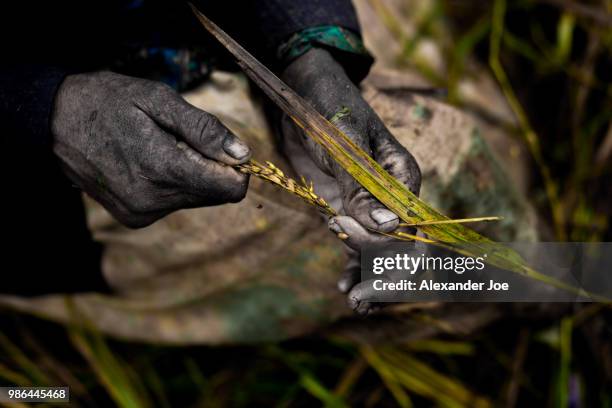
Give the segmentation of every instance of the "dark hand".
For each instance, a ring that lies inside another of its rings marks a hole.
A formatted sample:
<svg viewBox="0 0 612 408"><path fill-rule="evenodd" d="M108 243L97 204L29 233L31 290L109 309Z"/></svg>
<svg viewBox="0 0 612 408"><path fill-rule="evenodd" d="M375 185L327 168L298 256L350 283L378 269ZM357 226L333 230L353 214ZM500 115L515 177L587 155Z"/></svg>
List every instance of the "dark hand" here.
<svg viewBox="0 0 612 408"><path fill-rule="evenodd" d="M51 126L54 137L54 150L72 181L98 201L121 222L130 227L143 227L178 209L199 207L239 201L245 196L248 185L248 177L229 166L246 162L250 157L250 149L213 116L190 105L168 86L156 82L105 72L68 76L63 82L56 97Z"/></svg>
<svg viewBox="0 0 612 408"><path fill-rule="evenodd" d="M318 111L329 119L344 109L348 114L333 122L338 127L397 179L403 182L417 195L420 187L420 170L414 158L393 136L361 95L359 88L348 78L344 70L326 50L312 49L289 65L282 75L283 80L301 95ZM345 216L333 217L329 222L330 230L348 235L345 242L350 249L351 258L343 275L338 284L341 291L347 292L358 282L360 273L358 251L366 245L390 240L382 235L373 233L367 229L388 232L395 230L399 223L398 217L379 202L328 156L322 148L308 137L288 118L284 117L282 125L284 151L299 174L313 181L318 193ZM349 300L355 309L360 308L360 300L349 294Z"/></svg>

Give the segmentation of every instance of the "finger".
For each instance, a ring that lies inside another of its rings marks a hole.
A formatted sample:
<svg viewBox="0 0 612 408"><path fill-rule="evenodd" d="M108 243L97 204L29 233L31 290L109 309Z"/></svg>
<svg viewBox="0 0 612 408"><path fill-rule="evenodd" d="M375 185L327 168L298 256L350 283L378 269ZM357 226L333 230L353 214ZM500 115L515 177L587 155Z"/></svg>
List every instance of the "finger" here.
<svg viewBox="0 0 612 408"><path fill-rule="evenodd" d="M156 90L151 98L158 99L158 103L153 107L149 104L145 105L145 112L149 114L156 123L168 130L179 139L183 141L206 158L214 160L230 165L242 164L251 158L251 151L249 147L226 127L214 116L197 108L185 101L182 97L169 87L161 86Z"/></svg>
<svg viewBox="0 0 612 408"><path fill-rule="evenodd" d="M340 194L335 196L341 199L342 206L345 213L352 216L368 228L386 232L394 230L399 222L399 218L380 203L368 192L355 181L353 177L337 164L321 146L310 138L304 136L303 132L286 118L282 123L283 134L287 136L284 141L285 150L297 149L292 145L299 144L301 148L305 149L308 155L320 170L321 175L325 177L332 176L336 180ZM363 111L336 121L335 125L340 129L367 153L372 155L366 137L366 132L355 131L356 128L365 128L364 123L355 123L368 116L368 111ZM296 160L295 166L301 164ZM338 204L334 203L336 209Z"/></svg>
<svg viewBox="0 0 612 408"><path fill-rule="evenodd" d="M349 257L344 271L341 277L338 281L337 285L339 290L343 293L348 293L354 285L360 281L361 270L360 259L359 253L349 248L348 253Z"/></svg>
<svg viewBox="0 0 612 408"><path fill-rule="evenodd" d="M375 310L380 308L380 302L393 302L397 300L393 296L397 296L389 291L384 291L376 290L373 282L378 281L377 285L382 285L385 283L393 283L393 281L384 277L380 277L382 278L369 280L356 284L347 295L348 306L357 313L363 315L367 314Z"/></svg>
<svg viewBox="0 0 612 408"><path fill-rule="evenodd" d="M367 299L363 290L364 284L371 282L367 281L356 285L350 291L347 296L347 301L350 308L356 313L360 315L367 315L370 311L372 307L373 302Z"/></svg>
<svg viewBox="0 0 612 408"><path fill-rule="evenodd" d="M162 130L157 128L149 138L148 153L143 160L142 171L140 177L150 183L154 193L160 195L158 208L170 209L189 208L240 201L245 196L248 185L248 175L242 173L233 168L206 158L198 152L183 142L177 142L173 137Z"/></svg>
<svg viewBox="0 0 612 408"><path fill-rule="evenodd" d="M419 194L421 179L421 174L420 169L415 159L406 148L395 139L382 123L377 123L373 131L374 133L371 139L371 144L374 159L387 171L393 176L407 186L415 195Z"/></svg>
<svg viewBox="0 0 612 408"><path fill-rule="evenodd" d="M344 180L340 179L339 184L343 199L343 207L346 214L352 217L364 226L369 229L387 233L395 230L398 226L400 221L398 216L388 209L366 190L354 180Z"/></svg>
<svg viewBox="0 0 612 408"><path fill-rule="evenodd" d="M408 187L411 192L418 196L420 191L421 177L420 169L415 159L405 147L398 142L382 123L377 124L376 134L372 139L372 147L375 160L387 171L394 177ZM417 228L401 228L403 232L414 234Z"/></svg>
<svg viewBox="0 0 612 408"><path fill-rule="evenodd" d="M231 167L225 166L202 156L199 152L193 149L185 143L180 142L176 145L176 149L181 153L176 154L177 160L180 156L180 164L177 168L178 172L176 179L183 182L183 191L207 201L206 202L210 205L239 202L245 197L248 186L249 176ZM192 205L197 207L197 203Z"/></svg>
<svg viewBox="0 0 612 408"><path fill-rule="evenodd" d="M341 238L347 246L357 251L360 251L365 248L372 245L378 245L388 243L393 241L393 238L373 232L369 231L359 222L353 218L348 216L338 216L330 218L328 225L329 229Z"/></svg>
<svg viewBox="0 0 612 408"><path fill-rule="evenodd" d="M373 196L364 188L349 174L335 163L333 170L341 191L343 199L343 204L346 214L354 218L367 228L384 232L389 232L395 230L399 223L399 217L388 209ZM355 132L348 126L343 125L343 123L337 123L337 126L353 139L355 139L350 135ZM368 152L369 148L364 150Z"/></svg>

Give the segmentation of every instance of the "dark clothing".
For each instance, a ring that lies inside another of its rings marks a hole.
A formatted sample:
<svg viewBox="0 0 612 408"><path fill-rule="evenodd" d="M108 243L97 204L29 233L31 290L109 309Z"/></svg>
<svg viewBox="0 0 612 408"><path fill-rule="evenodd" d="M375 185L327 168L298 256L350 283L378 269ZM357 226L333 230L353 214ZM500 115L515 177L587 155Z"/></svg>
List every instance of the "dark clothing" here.
<svg viewBox="0 0 612 408"><path fill-rule="evenodd" d="M0 28L3 55L0 67L0 126L3 156L2 186L8 224L2 265L13 265L0 274L0 292L38 293L90 289L101 283L98 264L100 250L91 240L85 227L83 209L78 190L64 177L51 150L52 138L49 125L55 93L65 77L71 73L108 69L136 76L148 76L132 64L135 51L144 47L172 46L204 50L212 60L223 66L228 57L198 23L185 3L178 1L115 0L89 2L68 0L51 2L11 2L2 6L4 19L13 22ZM359 33L358 23L350 0L245 0L241 1L194 1L195 5L274 70L282 68L275 59L276 50L291 34L306 28L324 25L337 25ZM47 277L44 284L40 284L41 277ZM98 275L94 276L91 269L97 269Z"/></svg>

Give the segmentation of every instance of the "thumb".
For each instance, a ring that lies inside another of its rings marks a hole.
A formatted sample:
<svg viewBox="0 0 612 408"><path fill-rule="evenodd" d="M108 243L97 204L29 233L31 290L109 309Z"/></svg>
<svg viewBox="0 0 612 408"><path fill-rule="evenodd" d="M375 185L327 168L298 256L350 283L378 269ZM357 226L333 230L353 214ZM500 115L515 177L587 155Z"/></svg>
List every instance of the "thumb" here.
<svg viewBox="0 0 612 408"><path fill-rule="evenodd" d="M372 150L374 159L394 177L407 186L411 192L418 196L421 183L421 172L416 160L409 151L392 136L386 128L382 128L377 133L376 137L371 139Z"/></svg>
<svg viewBox="0 0 612 408"><path fill-rule="evenodd" d="M345 170L333 162L332 171L338 183L343 199L343 208L346 214L352 217L365 227L369 229L384 232L390 232L396 229L399 223L399 217L388 209L363 187ZM353 128L337 123L337 126L354 141L360 139L354 134L357 133ZM364 150L371 154L370 146L366 145Z"/></svg>

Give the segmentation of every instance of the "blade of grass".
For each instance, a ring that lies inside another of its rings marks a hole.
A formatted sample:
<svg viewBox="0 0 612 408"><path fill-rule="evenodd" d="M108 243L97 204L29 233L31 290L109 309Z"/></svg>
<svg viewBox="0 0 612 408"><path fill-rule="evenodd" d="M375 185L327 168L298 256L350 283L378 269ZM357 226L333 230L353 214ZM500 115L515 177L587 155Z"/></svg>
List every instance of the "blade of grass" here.
<svg viewBox="0 0 612 408"><path fill-rule="evenodd" d="M558 374L557 392L557 405L563 407L568 406L569 400L569 387L570 375L571 353L571 341L572 337L573 321L572 317L566 317L561 320L559 330L560 362Z"/></svg>
<svg viewBox="0 0 612 408"><path fill-rule="evenodd" d="M408 371L402 367L398 368L382 357L380 353L372 351L373 356L369 357L373 360L377 362L375 366L379 371L381 378L391 378L394 382L392 384L404 393L406 389L415 394L436 401L436 405L453 408L462 406L461 404L432 388L431 385L422 379L414 376Z"/></svg>
<svg viewBox="0 0 612 408"><path fill-rule="evenodd" d="M411 399L401 385L387 365L382 361L378 355L372 348L363 346L360 351L369 364L374 368L381 378L387 388L401 408L411 408L413 405Z"/></svg>
<svg viewBox="0 0 612 408"><path fill-rule="evenodd" d="M4 334L0 332L0 349L16 363L23 372L31 381L34 386L42 386L50 384L50 381L48 377L32 360Z"/></svg>
<svg viewBox="0 0 612 408"><path fill-rule="evenodd" d="M341 396L335 394L322 383L316 377L311 371L303 366L300 361L305 357L295 353L290 353L276 346L267 347L267 353L271 356L280 359L285 365L298 374L298 382L303 389L311 395L321 401L326 407L343 408L347 406ZM309 355L306 359L310 359Z"/></svg>
<svg viewBox="0 0 612 408"><path fill-rule="evenodd" d="M521 378L523 374L523 368L529 345L530 330L524 327L520 330L512 364L510 376L506 389L505 396L506 406L510 408L516 406L521 384Z"/></svg>
<svg viewBox="0 0 612 408"><path fill-rule="evenodd" d="M42 345L39 337L33 333L25 326L20 332L19 336L24 347L27 347L28 353L32 355L36 355L36 361L38 365L45 373L49 373L49 376L53 384L62 384L69 387L71 396L85 399L87 403L93 404L93 400L89 397L87 388L84 384L77 376L70 367L60 360L62 359L54 354L52 350Z"/></svg>
<svg viewBox="0 0 612 408"><path fill-rule="evenodd" d="M164 408L171 408L172 406L169 401L165 390L165 386L164 382L151 362L148 358L143 367L139 367L139 373L151 391L155 399L157 407Z"/></svg>
<svg viewBox="0 0 612 408"><path fill-rule="evenodd" d="M125 408L140 408L150 406L141 395L134 383L133 376L129 374L125 368L125 363L118 359L110 349L102 342L98 339L92 338L79 329L69 329L69 336L72 342L88 362L101 382L109 393L118 406Z"/></svg>
<svg viewBox="0 0 612 408"><path fill-rule="evenodd" d="M362 357L357 357L346 368L334 390L334 394L341 397L344 397L349 394L354 385L359 379L367 368L368 367L365 361Z"/></svg>
<svg viewBox="0 0 612 408"><path fill-rule="evenodd" d="M472 26L457 42L452 50L452 57L448 77L448 99L450 103L457 104L461 103L461 99L459 93L459 81L465 70L465 63L469 54L482 39L486 36L490 29L490 20L488 19L482 19Z"/></svg>
<svg viewBox="0 0 612 408"><path fill-rule="evenodd" d="M348 406L342 401L342 399L335 395L323 385L311 374L309 372L303 371L300 376L299 382L306 391L321 401L326 407L337 408L343 408Z"/></svg>
<svg viewBox="0 0 612 408"><path fill-rule="evenodd" d="M474 348L473 344L466 342L448 341L433 339L427 339L425 340L417 340L411 341L405 344L405 347L412 352L429 352L441 355L472 355L474 352Z"/></svg>
<svg viewBox="0 0 612 408"><path fill-rule="evenodd" d="M555 57L558 64L561 65L565 64L569 57L572 49L573 36L575 25L575 16L568 12L564 12L559 19L557 27L557 41L555 51Z"/></svg>
<svg viewBox="0 0 612 408"><path fill-rule="evenodd" d="M568 11L580 17L589 19L605 27L608 27L612 25L612 17L607 13L606 13L604 8L593 7L588 4L583 4L586 2L579 2L567 0L540 0L549 3Z"/></svg>
<svg viewBox="0 0 612 408"><path fill-rule="evenodd" d="M507 100L518 120L522 130L526 144L538 167L542 176L545 189L550 205L557 237L562 241L566 241L566 236L564 228L564 220L563 209L558 197L558 187L552 177L549 169L543 159L538 136L531 126L527 115L514 92L509 80L500 60L500 52L504 29L504 21L506 9L506 0L495 0L492 18L492 28L490 36L489 64Z"/></svg>
<svg viewBox="0 0 612 408"><path fill-rule="evenodd" d="M2 364L0 364L0 379L3 379L16 386L32 386L32 383L30 379L24 375L13 370L9 368Z"/></svg>
<svg viewBox="0 0 612 408"><path fill-rule="evenodd" d="M30 406L19 402L12 402L10 403L0 403L1 408L2 407L11 408L27 408Z"/></svg>
<svg viewBox="0 0 612 408"><path fill-rule="evenodd" d="M386 362L389 366L393 368L395 375L403 384L414 392L434 400L442 406L451 407L488 407L492 404L486 399L472 392L461 383L445 375L438 372L429 366L409 355L394 348L385 348L379 351L382 360Z"/></svg>
<svg viewBox="0 0 612 408"><path fill-rule="evenodd" d="M73 344L86 360L117 405L124 408L138 408L153 406L146 392L145 388L136 375L123 360L111 350L100 332L96 330L91 322L82 315L71 301L67 299L66 304L68 309L71 313L73 324L67 327L68 335Z"/></svg>
<svg viewBox="0 0 612 408"><path fill-rule="evenodd" d="M409 227L416 226L418 227L428 225L436 225L458 223L468 223L488 221L497 221L502 219L502 217L494 216L488 217L478 217L474 218L454 219L443 220L425 221L419 221L411 223L400 223L399 226L402 227Z"/></svg>

